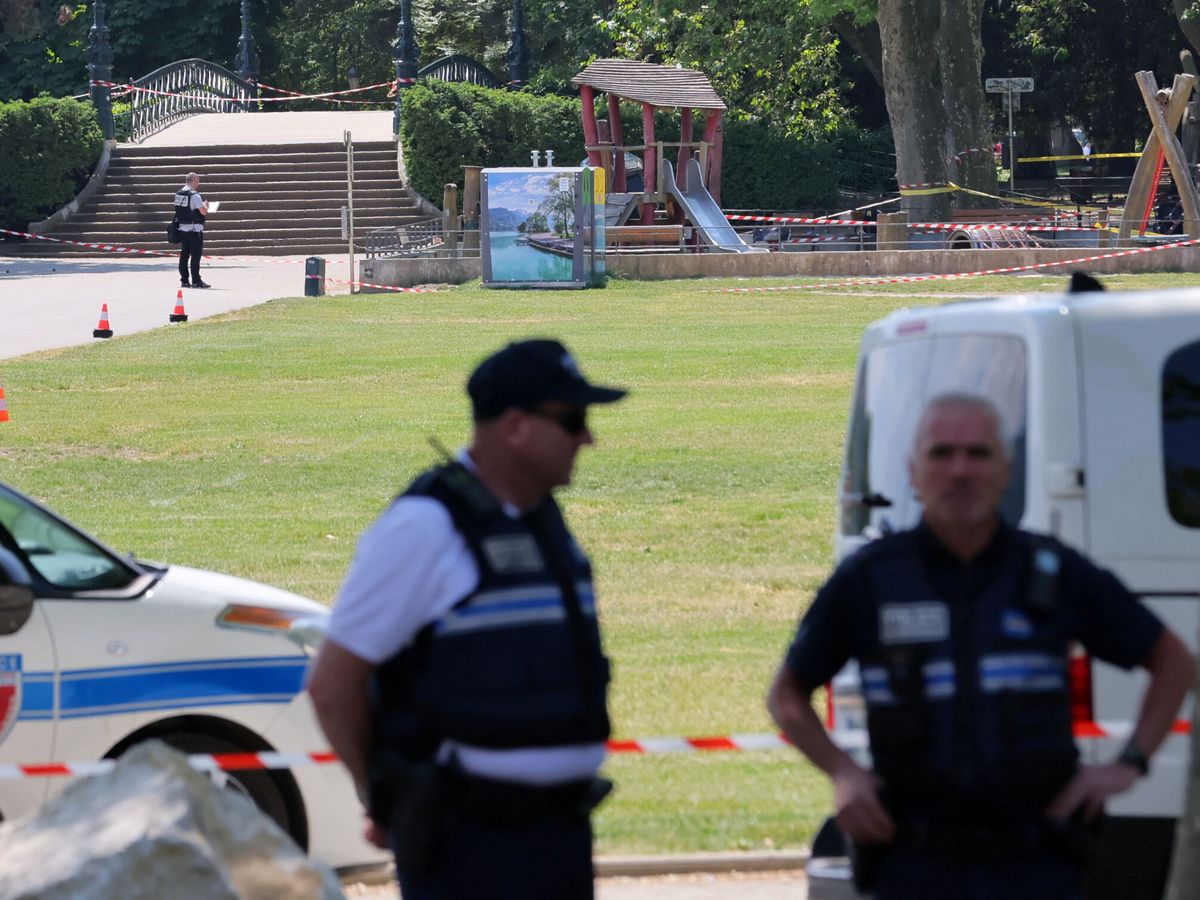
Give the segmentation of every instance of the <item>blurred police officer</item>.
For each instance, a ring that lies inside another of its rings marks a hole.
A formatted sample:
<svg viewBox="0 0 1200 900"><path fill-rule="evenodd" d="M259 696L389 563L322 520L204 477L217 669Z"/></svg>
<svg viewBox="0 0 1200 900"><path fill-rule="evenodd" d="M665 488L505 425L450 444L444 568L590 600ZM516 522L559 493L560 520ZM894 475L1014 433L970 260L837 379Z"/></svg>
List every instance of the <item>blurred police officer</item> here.
<svg viewBox="0 0 1200 900"><path fill-rule="evenodd" d="M1010 471L996 408L980 397L952 393L933 399L921 416L909 462L910 479L925 511L917 528L878 539L844 561L817 594L771 687L768 708L786 734L833 782L838 827L855 843L860 872L882 898L1051 898L1065 900L1081 897L1081 865L1075 824L1096 818L1107 798L1130 789L1171 727L1192 678L1193 660L1178 638L1112 576L1054 539L1017 530L1001 521L999 505ZM1102 765L1079 765L1071 728L1067 676L1068 644L1078 640L1092 655L1124 668L1145 666L1151 677L1132 736L1119 758ZM830 741L810 703L810 695L852 658L859 662L874 768L868 772ZM872 860L873 874L861 871L864 861Z"/></svg>
<svg viewBox="0 0 1200 900"><path fill-rule="evenodd" d="M371 838L394 851L404 900L427 898L592 898L591 811L611 786L597 777L610 729L605 702L610 669L601 647L589 561L569 533L551 491L569 483L578 451L595 441L585 418L589 405L617 401L626 391L589 384L564 346L553 340L526 340L509 345L483 361L467 382L475 426L471 446L418 478L361 537L308 685L321 726L352 774L369 809Z"/></svg>

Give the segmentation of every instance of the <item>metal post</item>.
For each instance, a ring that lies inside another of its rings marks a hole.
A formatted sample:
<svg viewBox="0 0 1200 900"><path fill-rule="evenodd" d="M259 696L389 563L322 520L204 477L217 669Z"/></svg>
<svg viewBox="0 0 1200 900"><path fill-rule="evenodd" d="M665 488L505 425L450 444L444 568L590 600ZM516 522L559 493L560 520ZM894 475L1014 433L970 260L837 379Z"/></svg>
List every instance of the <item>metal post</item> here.
<svg viewBox="0 0 1200 900"><path fill-rule="evenodd" d="M524 28L523 6L521 0L513 0L512 19L510 33L510 46L507 53L509 65L509 88L515 90L520 88L528 81L528 60L529 56Z"/></svg>
<svg viewBox="0 0 1200 900"><path fill-rule="evenodd" d="M248 7L248 0L241 0L241 34L238 41L235 62L235 74L244 81L257 83L259 71L259 59L251 30L251 25Z"/></svg>
<svg viewBox="0 0 1200 900"><path fill-rule="evenodd" d="M354 183L354 168L352 136L350 131L344 131L344 143L347 157L348 207L348 230L347 228L350 278L351 279L350 294L356 293L356 286L352 283L355 279L354 252L354 207L353 203Z"/></svg>
<svg viewBox="0 0 1200 900"><path fill-rule="evenodd" d="M115 132L111 104L111 88L106 85L98 85L94 82L111 82L113 72L113 52L108 42L109 30L104 21L104 0L94 0L94 22L89 32L89 45L86 55L89 78L89 91L98 119L105 140L114 140Z"/></svg>
<svg viewBox="0 0 1200 900"><path fill-rule="evenodd" d="M419 55L412 19L411 0L400 0L401 13L397 27L397 38L393 45L395 54L396 96L393 123L393 133L399 136L401 121L401 92L413 82L418 75Z"/></svg>
<svg viewBox="0 0 1200 900"><path fill-rule="evenodd" d="M1013 124L1013 87L1010 80L1007 92L1008 108L1008 119L1010 170L1010 181L1009 186L1011 192L1015 193L1015 134Z"/></svg>

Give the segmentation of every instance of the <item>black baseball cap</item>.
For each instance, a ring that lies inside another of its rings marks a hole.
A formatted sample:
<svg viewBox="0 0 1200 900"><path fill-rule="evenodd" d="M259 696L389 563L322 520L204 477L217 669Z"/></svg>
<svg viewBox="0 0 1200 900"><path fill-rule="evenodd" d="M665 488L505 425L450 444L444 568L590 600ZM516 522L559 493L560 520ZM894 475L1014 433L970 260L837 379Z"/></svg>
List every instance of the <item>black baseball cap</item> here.
<svg viewBox="0 0 1200 900"><path fill-rule="evenodd" d="M614 402L628 394L625 389L597 386L587 382L571 354L560 342L549 339L531 339L511 343L482 361L467 381L467 392L471 400L474 419L478 422L496 418L509 408L529 410L546 401L553 400L580 406Z"/></svg>

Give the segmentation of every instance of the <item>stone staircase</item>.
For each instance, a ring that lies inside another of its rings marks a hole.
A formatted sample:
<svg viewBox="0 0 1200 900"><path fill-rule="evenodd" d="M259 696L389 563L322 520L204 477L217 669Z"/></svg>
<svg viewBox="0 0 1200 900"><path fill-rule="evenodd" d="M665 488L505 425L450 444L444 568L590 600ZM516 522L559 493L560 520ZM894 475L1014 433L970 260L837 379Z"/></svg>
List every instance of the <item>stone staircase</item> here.
<svg viewBox="0 0 1200 900"><path fill-rule="evenodd" d="M190 170L201 174L200 194L208 201L219 200L222 206L206 222L204 249L205 255L303 255L345 253L348 245L341 235L341 210L347 203L346 153L342 143L297 144L190 147L117 146L102 187L73 217L42 232L50 237L160 251L178 249L166 241L165 228L172 215L172 197ZM354 217L356 250L361 250L370 229L416 223L430 218L398 177L395 145L389 141L354 143ZM47 241L29 241L23 255L93 254L100 252Z"/></svg>

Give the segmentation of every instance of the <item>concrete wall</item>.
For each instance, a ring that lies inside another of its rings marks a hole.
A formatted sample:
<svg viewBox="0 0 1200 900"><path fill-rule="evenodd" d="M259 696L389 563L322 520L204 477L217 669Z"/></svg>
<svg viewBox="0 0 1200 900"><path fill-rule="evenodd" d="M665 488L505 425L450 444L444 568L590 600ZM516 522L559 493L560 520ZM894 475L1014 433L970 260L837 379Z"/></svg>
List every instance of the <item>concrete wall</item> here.
<svg viewBox="0 0 1200 900"><path fill-rule="evenodd" d="M795 276L806 279L964 273L1071 260L1114 251L1107 249L1064 248L997 250L930 250L841 252L726 254L714 253L698 254L684 253L607 255L606 262L608 272L631 278L648 280L705 277ZM480 259L407 258L363 261L360 266L360 281L407 287L428 284L457 284L481 277ZM1044 268L1045 273L1064 274L1076 269L1097 273L1200 272L1200 245Z"/></svg>

